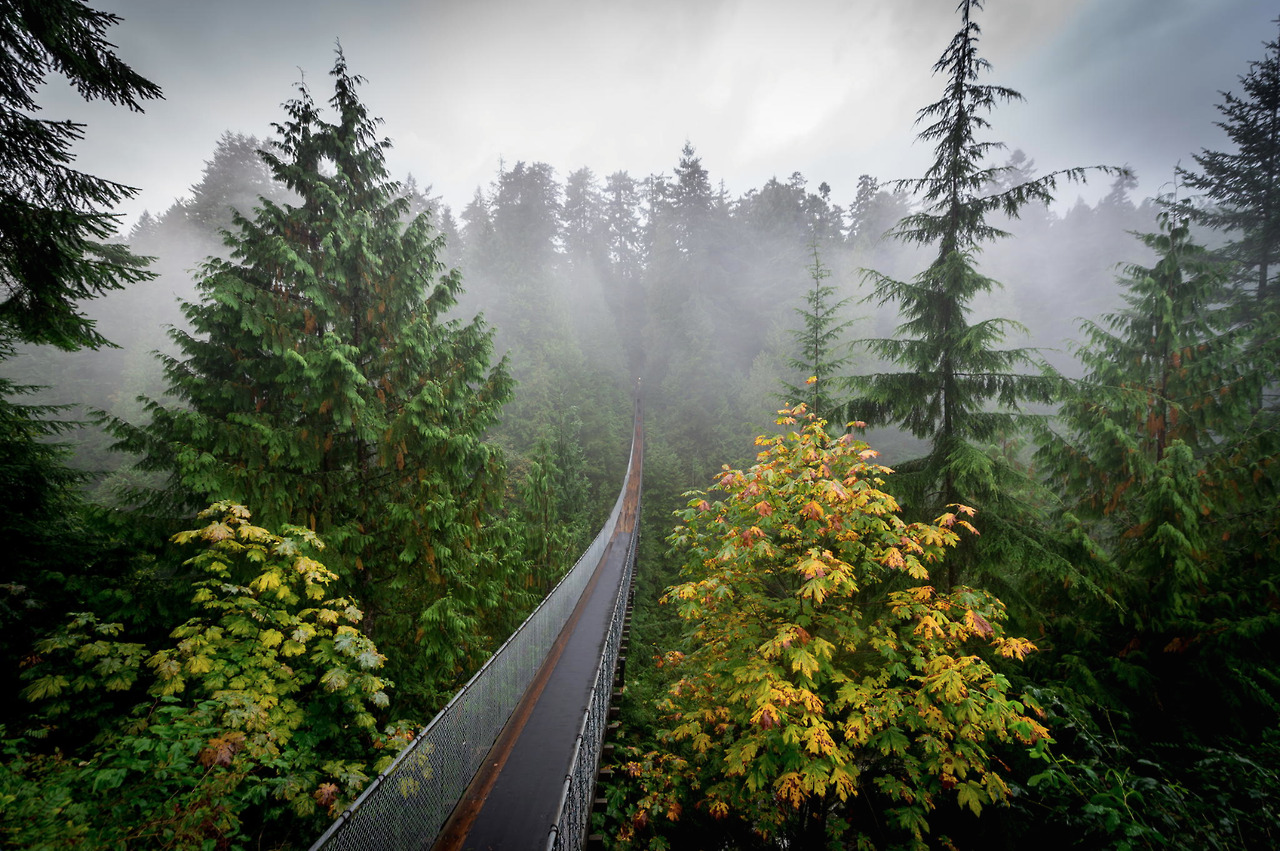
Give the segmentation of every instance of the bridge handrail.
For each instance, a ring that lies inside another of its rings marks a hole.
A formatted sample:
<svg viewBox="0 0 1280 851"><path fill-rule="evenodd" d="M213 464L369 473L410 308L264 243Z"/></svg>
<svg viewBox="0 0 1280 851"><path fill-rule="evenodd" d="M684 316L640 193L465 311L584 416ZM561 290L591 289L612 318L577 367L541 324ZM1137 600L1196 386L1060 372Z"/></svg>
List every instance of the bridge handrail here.
<svg viewBox="0 0 1280 851"><path fill-rule="evenodd" d="M519 627L421 731L386 770L379 774L311 847L310 851L340 851L375 848L430 848L479 768L575 607L613 535L626 496L637 446L634 437L623 484L611 513L596 538L568 572Z"/></svg>
<svg viewBox="0 0 1280 851"><path fill-rule="evenodd" d="M638 525L631 539L604 647L576 741L570 767L563 784L555 818L548 835L545 851L578 851L585 847L593 804L592 800L612 695L612 685L620 647L632 575L634 571L639 535Z"/></svg>

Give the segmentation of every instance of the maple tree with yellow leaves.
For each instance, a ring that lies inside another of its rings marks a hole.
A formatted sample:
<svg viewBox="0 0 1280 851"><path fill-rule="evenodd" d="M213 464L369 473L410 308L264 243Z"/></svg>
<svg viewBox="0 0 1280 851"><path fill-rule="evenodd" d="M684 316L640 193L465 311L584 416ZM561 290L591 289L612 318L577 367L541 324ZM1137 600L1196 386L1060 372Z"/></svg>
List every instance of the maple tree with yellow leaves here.
<svg viewBox="0 0 1280 851"><path fill-rule="evenodd" d="M665 594L685 624L685 650L668 652L660 664L677 666L679 675L662 707L670 726L660 735L668 750L641 756L624 767L645 789L618 838L639 841L662 819L675 820L692 805L717 818L743 818L760 838L804 843L843 840L868 848L881 838L918 845L929 828L929 815L946 795L975 814L1010 795L992 744L1006 742L1043 750L1050 740L1033 702L1014 698L1008 679L992 668L991 656L1020 659L1036 648L1028 640L1004 634L1004 604L986 592L960 585L943 594L929 580L962 531L977 534L960 505L931 523L905 523L894 498L880 489L891 470L874 462L875 452L851 435L829 436L822 421L801 407L781 412L786 434L758 438L758 463L745 472L725 467L708 493L694 492L669 542L684 555L682 580ZM881 824L863 824L859 796L874 802Z"/></svg>
<svg viewBox="0 0 1280 851"><path fill-rule="evenodd" d="M161 848L183 851L212 848L297 847L299 834L313 836L346 807L412 738L417 725L403 719L380 727L374 715L388 707L391 683L383 674L385 656L357 627L364 614L355 600L332 594L338 576L318 560L324 542L306 527L283 525L277 533L254 524L247 507L222 500L199 514L199 527L173 535L174 543L196 550L184 565L200 578L193 583L194 616L174 628L159 650L134 640L126 624L104 622L91 612L71 613L62 629L38 642L22 696L36 705L37 742L59 745L49 753L21 738L0 742L9 759L0 768L0 848L58 849ZM92 734L91 749L72 759L64 755ZM90 723L116 707L114 725Z"/></svg>

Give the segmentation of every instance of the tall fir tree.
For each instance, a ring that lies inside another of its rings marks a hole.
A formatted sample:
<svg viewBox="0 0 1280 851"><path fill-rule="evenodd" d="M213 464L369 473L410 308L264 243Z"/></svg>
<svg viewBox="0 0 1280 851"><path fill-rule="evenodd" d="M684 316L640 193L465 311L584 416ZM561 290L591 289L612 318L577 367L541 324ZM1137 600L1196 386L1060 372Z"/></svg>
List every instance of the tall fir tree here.
<svg viewBox="0 0 1280 851"><path fill-rule="evenodd" d="M560 208L561 229L564 252L564 262L570 275L596 274L605 262L606 245L604 237L604 198L591 169L584 167L569 174L565 181L563 202Z"/></svg>
<svg viewBox="0 0 1280 851"><path fill-rule="evenodd" d="M92 9L78 0L20 0L0 8L0 193L0 278L5 292L0 300L0 333L13 340L53 344L65 349L96 348L107 342L80 311L80 301L149 277L143 259L132 255L124 244L105 244L117 231L113 206L135 194L134 188L74 170L72 148L83 136L83 124L33 117L40 107L35 97L49 73L63 74L86 100L102 99L140 112L144 101L162 96L160 88L135 72L114 53L106 32L121 18Z"/></svg>
<svg viewBox="0 0 1280 851"><path fill-rule="evenodd" d="M5 542L5 565L0 583L0 648L13 663L0 666L0 686L12 694L18 690L19 660L29 658L33 637L51 628L65 608L86 608L83 596L77 592L77 577L91 573L86 567L94 561L96 540L88 532L81 489L86 475L68 466L70 451L63 436L77 424L67 421L65 408L18 401L36 389L0 376L0 534ZM8 701L0 713L0 725L13 725L25 709L19 702ZM12 345L0 339L0 357L8 359L13 353Z"/></svg>
<svg viewBox="0 0 1280 851"><path fill-rule="evenodd" d="M675 182L668 197L670 201L675 242L680 251L687 255L701 248L699 238L706 240L715 199L707 170L703 165L691 142L685 141L678 164L674 169Z"/></svg>
<svg viewBox="0 0 1280 851"><path fill-rule="evenodd" d="M565 315L555 292L555 272L559 257L557 249L563 193L551 166L541 162L527 163L519 161L510 169L502 167L493 187L491 205L495 258L492 262L499 297L494 312L501 342L511 346L522 359L515 364L516 374L522 378L533 347L551 334L562 335Z"/></svg>
<svg viewBox="0 0 1280 851"><path fill-rule="evenodd" d="M1234 145L1235 151L1203 151L1193 156L1200 170L1178 169L1180 177L1189 189L1203 193L1208 204L1184 206L1197 222L1226 232L1230 240L1221 253L1237 263L1241 320L1254 321L1262 311L1274 311L1279 301L1275 279L1280 263L1280 38L1265 43L1265 58L1250 63L1250 71L1239 78L1242 93L1223 92L1218 109L1224 119L1217 123Z"/></svg>
<svg viewBox="0 0 1280 851"><path fill-rule="evenodd" d="M39 388L12 378L15 352L22 343L49 344L65 350L97 349L109 344L82 310L84 301L151 277L145 261L120 244L107 242L117 233L113 206L135 194L134 188L75 170L73 147L84 135L83 124L38 117L38 96L49 74L61 74L86 101L102 100L140 112L145 101L161 97L161 88L137 73L116 54L107 33L120 19L75 0L21 0L0 4L0 360L10 367L0 382L0 536L7 544L0 593L0 649L13 660L28 658L31 640L63 606L85 607L84 596L67 588L77 575L86 575L103 540L89 534L79 489L85 478L67 467L69 450L56 442L72 426L63 407L19 401ZM0 670L0 688L13 689L16 665Z"/></svg>
<svg viewBox="0 0 1280 851"><path fill-rule="evenodd" d="M609 249L605 210L605 198L593 172L585 167L571 172L565 180L558 241L560 246L559 269L556 278L555 296L558 303L565 306L570 322L570 333L583 349L604 352L618 348L617 334L609 327L613 324L610 306Z"/></svg>
<svg viewBox="0 0 1280 851"><path fill-rule="evenodd" d="M984 165L989 154L1004 145L977 138L990 125L985 116L999 103L1022 99L1013 89L977 82L990 65L978 52L980 29L972 14L981 9L981 0L964 0L957 6L962 25L933 69L947 80L944 97L919 111L920 139L934 144L935 159L922 178L897 182L899 186L923 196L924 208L901 220L893 236L906 243L938 246L934 261L911 281L900 281L873 271L867 273L880 305L897 302L902 320L894 337L863 341L873 354L906 370L854 377L852 384L861 395L848 404L845 419L895 425L931 442L927 456L897 465L899 486L908 510L917 516L931 516L956 503L980 508L984 537L998 525L1008 534L983 538L989 560L1003 547L1014 546L1020 559L1031 544L1019 530L1020 523L1002 511L1017 505L1011 467L988 449L1028 424L1020 404L1051 401L1054 382L1033 370L1034 351L1023 348L998 348L1011 331L1025 331L1018 323L1000 318L971 321L974 298L1000 285L977 270L977 257L983 244L1007 235L986 220L997 211L1015 218L1023 205L1048 202L1058 181L1081 181L1085 170L1076 168L1055 172L990 193L1012 167ZM972 547L963 547L949 563L945 583L952 586L974 561Z"/></svg>
<svg viewBox="0 0 1280 851"><path fill-rule="evenodd" d="M1280 696L1268 676L1256 680L1257 670L1275 670L1274 654L1258 652L1280 628L1280 619L1262 589L1275 588L1277 527L1276 470L1280 447L1266 414L1255 413L1251 403L1260 387L1274 379L1280 344L1273 339L1262 352L1249 343L1246 329L1233 322L1225 299L1229 267L1191 239L1187 219L1164 213L1159 233L1142 235L1141 242L1157 256L1154 266L1130 265L1122 282L1126 307L1082 326L1086 340L1078 355L1088 371L1064 401L1053 431L1045 431L1036 460L1065 500L1068 526L1088 534L1094 561L1113 566L1107 579L1123 606L1111 643L1129 650L1107 660L1113 666L1149 666L1151 676L1123 679L1147 685L1137 705L1160 707L1162 695L1187 694L1188 698L1156 713L1167 718L1198 712L1207 732L1224 701L1249 717ZM1193 694L1213 694L1211 705L1188 697Z"/></svg>
<svg viewBox="0 0 1280 851"><path fill-rule="evenodd" d="M275 178L297 194L297 205L263 199L253 219L237 214L227 240L233 257L206 261L199 283L202 301L184 306L192 331L173 331L181 355L164 359L170 394L180 403L149 400L150 423L141 428L115 421L121 447L143 455L142 467L171 474L170 494L187 506L221 498L243 502L265 523L307 525L330 541L330 564L367 609L366 628L389 654L391 674L421 710L437 700L492 647L494 636L486 635L484 612L501 607L504 577L484 520L499 504L503 478L501 453L483 441L513 387L503 361L491 368L492 333L479 317L467 323L445 318L463 286L457 270L445 272L438 259L443 242L425 213L406 221L409 199L387 175L383 156L390 143L375 136L376 123L356 94L362 79L349 73L340 48L332 71L334 123L325 121L306 86L285 107L286 118L263 156Z"/></svg>
<svg viewBox="0 0 1280 851"><path fill-rule="evenodd" d="M201 181L190 188L192 198L181 206L187 220L210 234L217 234L233 225L232 210L238 211L248 217L262 196L277 201L285 200L282 187L274 182L266 164L258 153L261 144L257 138L227 131L219 138L211 158L205 164Z"/></svg>
<svg viewBox="0 0 1280 851"><path fill-rule="evenodd" d="M613 316L616 333L625 350L629 375L641 375L644 368L644 351L640 337L643 327L644 293L641 285L646 257L640 184L625 171L619 171L607 176L604 194L603 228L607 251L607 264L605 297Z"/></svg>

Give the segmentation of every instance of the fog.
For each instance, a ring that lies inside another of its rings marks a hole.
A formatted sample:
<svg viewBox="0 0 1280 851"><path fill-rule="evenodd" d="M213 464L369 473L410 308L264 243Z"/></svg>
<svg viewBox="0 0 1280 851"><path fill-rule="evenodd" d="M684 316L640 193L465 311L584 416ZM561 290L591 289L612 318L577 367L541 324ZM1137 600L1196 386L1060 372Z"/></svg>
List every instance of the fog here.
<svg viewBox="0 0 1280 851"><path fill-rule="evenodd" d="M403 182L415 212L426 211L446 237L445 264L461 269L465 288L456 316L483 314L520 385L499 438L517 460L570 409L599 493L612 488L631 384L640 377L651 401L652 427L667 447L653 459L676 490L695 485L722 462L743 460L753 435L770 427L787 385L802 385L806 376L786 364L799 354L795 341L815 244L851 325L838 353L850 356L849 374L879 368L854 342L859 337L892 336L899 320L893 307L868 303L867 268L906 280L927 266L932 254L885 236L914 200L867 175L854 198L838 199L824 183L793 172L732 197L714 167L686 142L663 172L635 176L623 171L602 175L585 166L563 176L546 163L511 161L459 211L408 176ZM136 252L155 257L156 279L85 304L117 349L69 354L34 349L10 366L22 379L52 385L43 400L80 405L137 421L144 415L136 397L162 398L165 388L159 353L172 353L166 327L184 324L180 301L198 300L197 282L204 258L229 252L218 231L233 228L232 208L251 215L260 197L289 200L254 153L263 140L228 133L217 141L191 191L157 216L145 216L127 237ZM1148 259L1130 232L1154 230L1155 206L1131 195L1133 180L1096 176L1109 190L1097 204L1079 202L1061 214L1045 206L1026 211L1020 220L996 222L1011 233L982 252L980 268L1005 285L975 306L975 317L1000 316L1026 325L1028 335L1007 340L1008 346L1039 346L1045 359L1071 374L1075 368L1069 349L1077 318L1094 318L1117 305L1117 265ZM101 471L111 470L123 460L106 451L106 439L92 429L80 434L79 464ZM916 445L889 430L871 437L890 461ZM1007 156L1022 178L1037 174L1035 162L1018 150Z"/></svg>
<svg viewBox="0 0 1280 851"><path fill-rule="evenodd" d="M917 203L891 183L921 173L930 152L914 140L916 110L939 94L928 68L955 26L950 4L798 3L784 12L752 2L589 9L575 2L470 4L424 10L393 3L357 20L339 3L312 5L300 20L292 3L165 6L118 0L103 7L126 18L115 30L121 55L166 88L166 100L139 116L82 102L52 83L41 98L49 112L89 123L79 167L141 188L120 210L131 246L155 259L157 279L85 305L118 349L70 354L34 350L8 368L24 380L51 386L43 399L138 419L138 394L159 399L165 390L159 353L172 352L165 328L184 323L180 302L194 300L201 263L228 250L219 231L232 226L232 208L250 217L259 197L286 198L255 154L301 79L323 98L336 33L354 71L368 78L360 94L392 141L387 162L446 237L446 264L460 268L466 289L457 316L484 315L521 386L499 438L517 458L543 436L556 411L576 411L595 487L603 493L619 464L608 448L624 438L624 404L635 378L642 378L671 455L651 458L681 488L750 451L750 436L769 426L784 386L805 380L790 367L814 239L851 323L847 339L894 335L894 307L867 303L863 269L909 280L931 257L883 235ZM1045 360L1071 375L1075 325L1117 305L1117 265L1147 259L1129 232L1155 229L1154 193L1168 190L1176 163L1217 140L1213 104L1258 51L1271 10L1256 2L1219 3L1211 16L1199 4L1161 3L1144 14L1080 0L1061 4L992 4L981 18L995 83L1019 87L1027 99L996 111L991 138L1009 143L996 157L1028 177L1058 168L1101 163L1132 166L1134 178L1117 182L1101 173L1061 191L1052 206L1027 210L979 259L980 270L1003 284L974 310L1020 322L1029 333L1005 344L1038 347ZM79 435L81 465L106 471L121 463L92 429ZM888 457L911 450L897 434L876 433ZM849 373L880 367L853 345ZM233 41L242 60L227 65L224 54Z"/></svg>
<svg viewBox="0 0 1280 851"><path fill-rule="evenodd" d="M177 845L293 847L335 815L472 676L587 548L617 497L641 409L644 471L638 556L632 666L612 687L607 820L621 843L650 829L752 848L828 845L849 828L866 847L895 831L1007 843L1105 846L1119 834L1218 847L1273 832L1275 776L1277 482L1274 184L1275 149L1241 143L1240 167L1210 174L1242 125L1275 113L1279 19L1259 0L965 0L960 38L952 0L734 0L205 3L103 0L123 17L110 48L167 93L144 114L82 101L55 79L38 94L48 125L4 113L20 129L4 199L10 298L3 363L9 572L0 589L0 638L11 664L1 799L16 801L17 845L113 844L163 833ZM84 122L75 168L139 188L118 210L120 246L94 245L97 189L55 167ZM77 305L112 346L68 352L12 340L99 341L43 302L125 281L143 256L153 276ZM1267 87L1256 112L1214 111L1267 39ZM832 423L773 441L755 439L802 401ZM82 40L50 49L90 77L114 78ZM50 21L25 3L0 14L21 44ZM9 97L43 67L28 55L12 59ZM71 2L51 14L62 35L85 6ZM980 827L963 811L1010 803ZM976 7L986 36L975 55L968 20ZM742 775L755 796L706 781Z"/></svg>
<svg viewBox="0 0 1280 851"><path fill-rule="evenodd" d="M323 91L335 41L340 39L353 68L370 80L364 97L394 143L388 159L394 174L415 174L458 210L495 178L502 161L548 162L563 176L586 164L602 176L622 169L638 177L668 169L684 140L691 139L734 197L795 171L830 185L836 198L847 204L864 172L886 180L917 175L929 160L929 150L913 141L915 111L939 93L930 68L954 30L954 2L838 0L595 3L584 0L347 3L340 0L202 3L107 0L94 5L125 19L110 33L123 59L164 88L166 98L140 115L83 100L55 79L40 96L47 116L86 122L88 137L78 149L81 168L139 188L142 194L121 208L130 227L145 208L157 214L190 190L215 140L226 130L265 138L300 79ZM1256 0L1068 0L1034 3L990 0L981 16L983 53L993 64L992 80L1022 91L1027 101L1001 109L996 137L1024 150L1046 169L1101 163L1134 167L1144 196L1157 193L1178 160L1220 141L1214 106L1219 90L1230 88L1273 31L1274 4ZM1104 185L1082 189L1091 203L1106 193Z"/></svg>

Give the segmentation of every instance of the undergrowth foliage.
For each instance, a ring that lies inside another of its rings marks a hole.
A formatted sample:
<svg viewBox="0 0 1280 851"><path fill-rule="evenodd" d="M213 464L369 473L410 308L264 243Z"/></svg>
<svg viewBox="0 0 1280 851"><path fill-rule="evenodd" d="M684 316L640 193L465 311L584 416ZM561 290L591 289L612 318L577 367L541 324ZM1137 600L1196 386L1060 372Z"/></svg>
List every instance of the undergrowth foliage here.
<svg viewBox="0 0 1280 851"><path fill-rule="evenodd" d="M379 732L372 712L388 703L389 682L377 674L386 659L357 627L363 614L351 599L328 596L336 576L314 557L324 546L309 529L285 525L278 534L252 524L247 508L223 501L200 513L205 526L176 534L174 542L200 548L187 563L201 577L193 586L199 614L171 631L172 645L156 650L125 640L121 624L104 623L90 613L72 614L63 629L36 644L38 662L29 669L24 697L40 705L39 726L24 738L5 741L7 763L0 777L0 808L6 813L0 839L5 847L46 848L81 847L236 848L279 843L282 830L314 829L341 810L411 737L411 725L401 721ZM134 701L117 726L103 727L79 760L39 744L64 741L68 727L95 720L91 709L104 692L118 692Z"/></svg>
<svg viewBox="0 0 1280 851"><path fill-rule="evenodd" d="M885 840L923 847L932 811L948 797L975 813L1008 797L1010 788L992 751L996 743L1019 743L1041 754L1050 740L1033 701L1016 699L1005 676L993 669L992 656L1019 660L1035 649L1030 641L1004 633L1005 607L991 594L961 585L944 594L930 580L963 531L977 534L966 518L973 510L958 505L931 523L905 523L894 498L880 489L891 470L873 462L876 452L850 434L831 438L824 422L801 407L781 412L786 434L758 438L758 463L746 471L725 468L708 492L693 492L669 541L683 556L682 580L665 594L684 623L684 649L667 653L660 664L677 666L679 677L660 706L667 723L657 752L632 752L622 771L636 780L636 798L616 839L646 847L665 847L662 821L678 821L689 807L714 818L746 822L760 839L810 843L840 838L869 848ZM853 805L860 796L883 814L879 825L863 817L870 810Z"/></svg>

